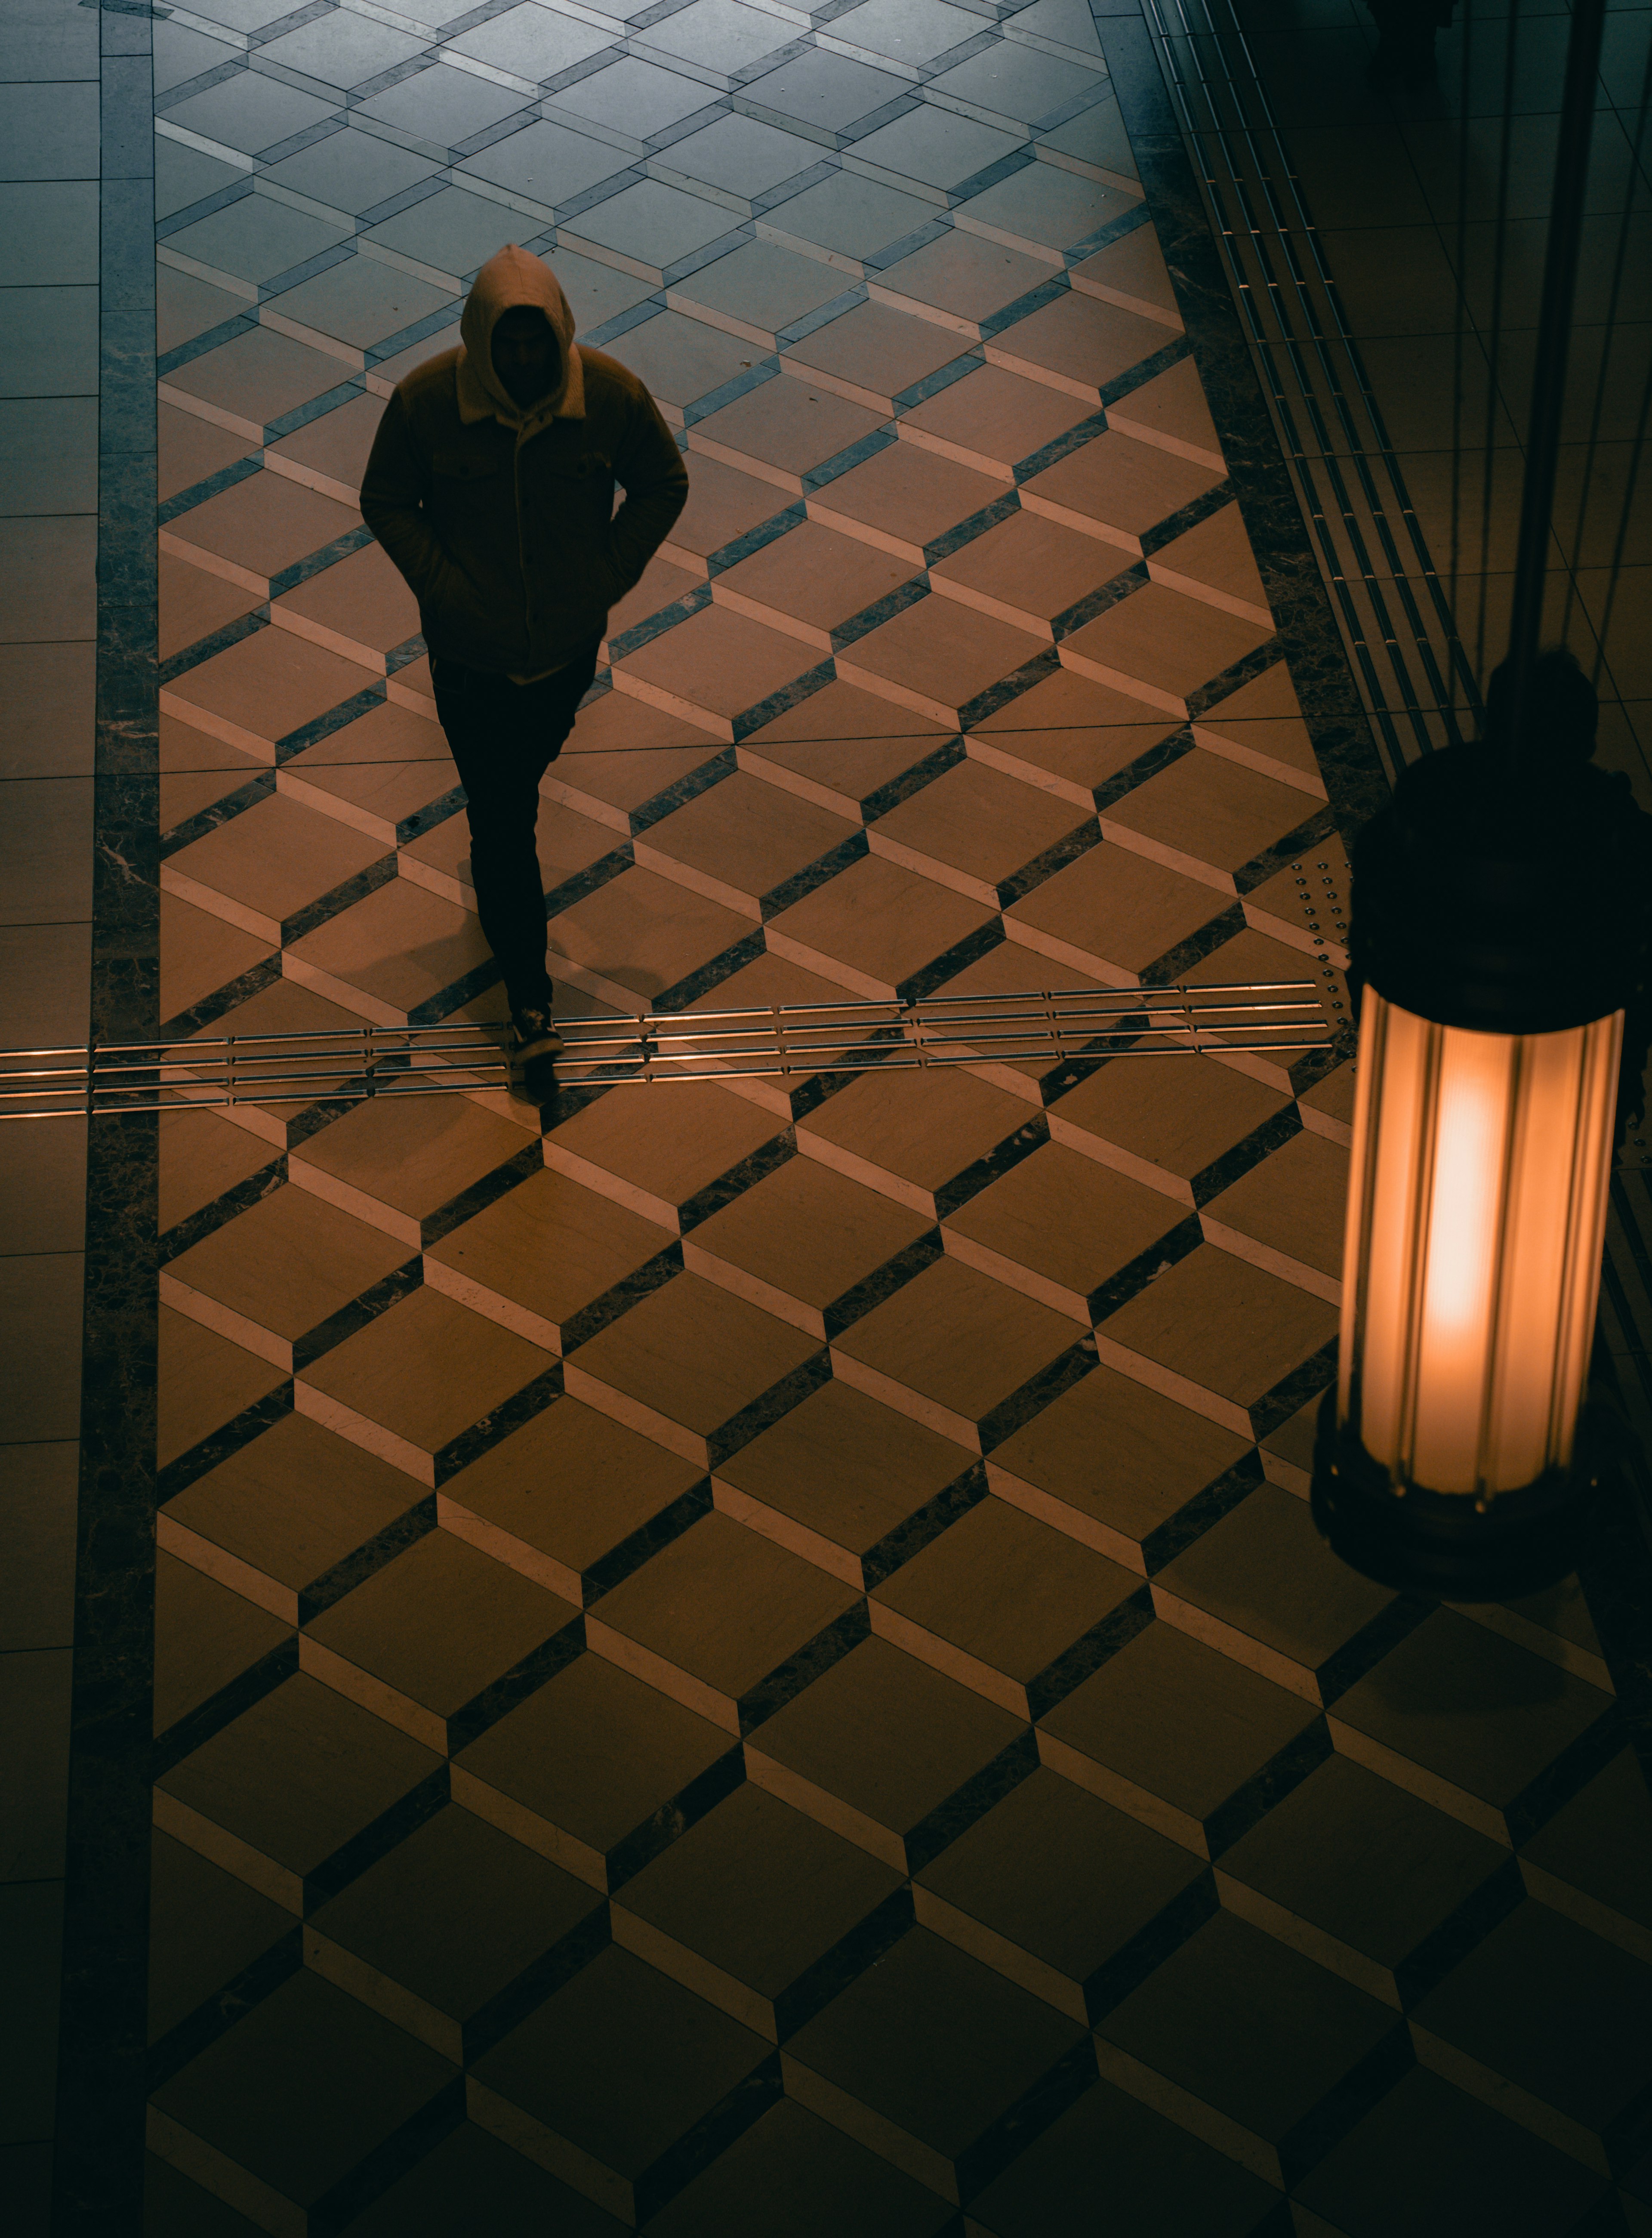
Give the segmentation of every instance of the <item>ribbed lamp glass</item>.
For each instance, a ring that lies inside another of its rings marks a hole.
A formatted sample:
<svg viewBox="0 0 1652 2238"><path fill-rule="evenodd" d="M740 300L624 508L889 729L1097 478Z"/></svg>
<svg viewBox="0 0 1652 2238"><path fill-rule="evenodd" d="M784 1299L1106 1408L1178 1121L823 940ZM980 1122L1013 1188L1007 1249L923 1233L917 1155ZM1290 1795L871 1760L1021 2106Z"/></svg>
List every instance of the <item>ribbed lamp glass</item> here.
<svg viewBox="0 0 1652 2238"><path fill-rule="evenodd" d="M1622 1014L1549 1034L1505 1035L1444 1026L1417 1016L1370 988L1363 1001L1345 1257L1338 1420L1398 1486L1416 1486L1480 1504L1570 1467L1598 1298Z"/></svg>
<svg viewBox="0 0 1652 2238"><path fill-rule="evenodd" d="M1364 827L1354 844L1351 957L1361 997L1338 1382L1322 1407L1312 1483L1313 1513L1334 1549L1356 1568L1393 1586L1464 1600L1515 1598L1555 1582L1575 1566L1597 1463L1583 1402L1597 1306L1625 1008L1639 967L1632 920L1647 874L1637 837L1610 782L1587 765L1543 764L1525 783L1490 748L1452 747L1407 769L1391 806Z"/></svg>

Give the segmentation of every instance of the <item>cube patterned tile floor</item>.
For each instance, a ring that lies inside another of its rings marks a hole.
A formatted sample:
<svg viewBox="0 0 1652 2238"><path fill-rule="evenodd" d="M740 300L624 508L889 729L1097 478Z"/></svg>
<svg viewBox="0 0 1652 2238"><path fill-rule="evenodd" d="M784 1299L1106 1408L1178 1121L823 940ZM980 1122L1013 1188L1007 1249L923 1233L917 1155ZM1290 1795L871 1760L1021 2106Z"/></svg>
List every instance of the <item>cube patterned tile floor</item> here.
<svg viewBox="0 0 1652 2238"><path fill-rule="evenodd" d="M151 2212L155 2230L1045 2238L1107 2227L1188 2234L1433 2228L1437 2201L1496 2192L1497 2228L1592 2230L1646 2150L1652 1824L1586 1611L1574 1593L1498 1611L1431 1612L1339 1571L1307 1516L1308 1426L1331 1369L1351 1085L1345 1061L1004 1064L567 1095L542 1116L502 1096L173 1114L165 1129ZM679 434L693 493L666 548L611 622L598 680L545 791L540 853L557 973L576 1011L1320 975L1338 1023L1344 857L1082 0L748 0L302 10L207 1L158 37L162 162L201 164L161 222L166 1012L175 1032L242 1033L501 1015L414 611L354 509L375 417L400 373L451 341L467 279L509 237L554 262L589 341L643 373Z"/></svg>

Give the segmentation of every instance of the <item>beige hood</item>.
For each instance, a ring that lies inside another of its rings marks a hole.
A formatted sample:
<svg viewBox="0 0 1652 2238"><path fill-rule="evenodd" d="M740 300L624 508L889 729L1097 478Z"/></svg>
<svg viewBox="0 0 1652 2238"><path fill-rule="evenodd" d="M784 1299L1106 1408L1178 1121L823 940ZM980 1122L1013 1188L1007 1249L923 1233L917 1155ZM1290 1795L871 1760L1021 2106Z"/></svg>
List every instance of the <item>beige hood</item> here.
<svg viewBox="0 0 1652 2238"><path fill-rule="evenodd" d="M469 293L460 324L462 346L457 369L458 400L461 420L468 423L492 416L525 438L554 417L585 418L584 378L579 353L573 341L575 316L553 272L540 258L512 243L498 251L479 270ZM504 312L526 305L542 311L552 327L561 353L561 372L551 392L523 414L498 377L492 357L492 330Z"/></svg>

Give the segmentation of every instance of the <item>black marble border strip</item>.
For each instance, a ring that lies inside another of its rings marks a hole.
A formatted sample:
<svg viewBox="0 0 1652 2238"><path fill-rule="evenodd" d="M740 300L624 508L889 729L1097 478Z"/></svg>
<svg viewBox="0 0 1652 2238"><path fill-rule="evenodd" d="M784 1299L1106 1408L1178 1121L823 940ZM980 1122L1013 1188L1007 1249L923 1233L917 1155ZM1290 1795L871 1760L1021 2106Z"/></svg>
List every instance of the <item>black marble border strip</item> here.
<svg viewBox="0 0 1652 2238"><path fill-rule="evenodd" d="M1107 15L1092 0L1093 17L1196 367L1223 445L1232 488L1278 626L1277 649L1284 654L1342 835L1347 841L1388 799L1389 791L1228 286L1143 14Z"/></svg>
<svg viewBox="0 0 1652 2238"><path fill-rule="evenodd" d="M53 2232L90 2238L142 2227L146 2092L158 1307L158 1118L139 1117L89 1130L77 1545L68 1792L65 1910L54 2168ZM109 1039L153 1036L159 1025L159 788L152 18L100 10L99 468L90 1018L93 1033Z"/></svg>

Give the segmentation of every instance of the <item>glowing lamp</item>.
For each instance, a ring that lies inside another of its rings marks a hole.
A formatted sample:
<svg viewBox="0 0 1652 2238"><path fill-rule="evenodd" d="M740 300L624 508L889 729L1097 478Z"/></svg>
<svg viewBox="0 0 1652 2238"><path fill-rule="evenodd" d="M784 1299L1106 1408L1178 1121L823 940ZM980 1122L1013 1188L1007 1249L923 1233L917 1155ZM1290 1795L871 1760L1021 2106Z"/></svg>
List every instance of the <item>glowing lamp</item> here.
<svg viewBox="0 0 1652 2238"><path fill-rule="evenodd" d="M1585 763L1529 764L1518 794L1508 758L1483 747L1457 746L1414 766L1355 846L1351 954L1355 981L1363 983L1338 1383L1322 1408L1312 1496L1319 1527L1351 1566L1389 1584L1462 1599L1508 1598L1539 1589L1571 1570L1594 1473L1583 1399L1600 1279L1624 1005L1636 942L1626 921L1626 896L1637 877L1609 783Z"/></svg>

